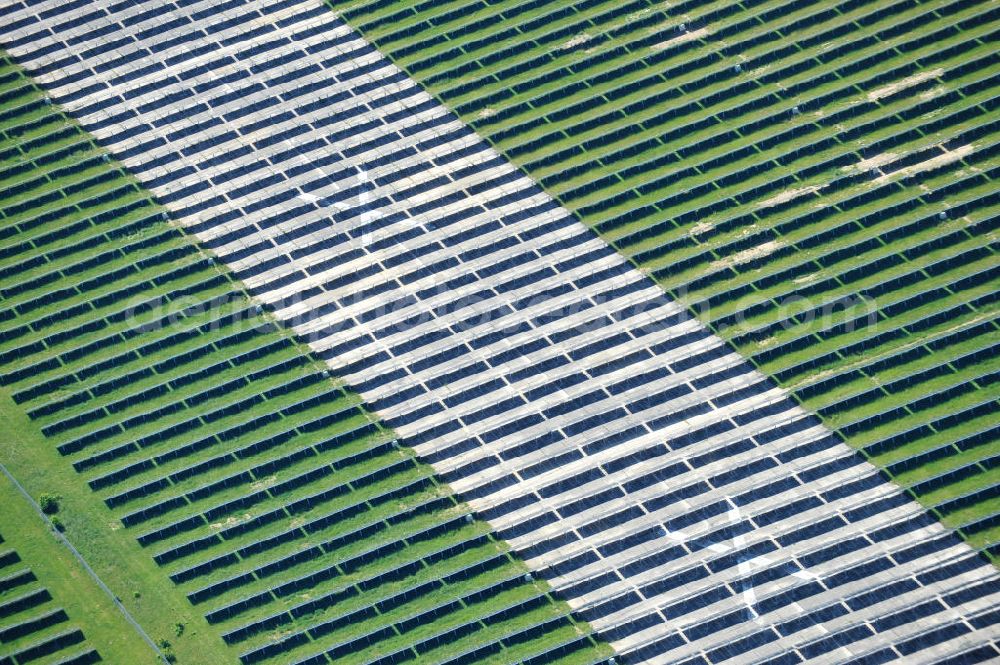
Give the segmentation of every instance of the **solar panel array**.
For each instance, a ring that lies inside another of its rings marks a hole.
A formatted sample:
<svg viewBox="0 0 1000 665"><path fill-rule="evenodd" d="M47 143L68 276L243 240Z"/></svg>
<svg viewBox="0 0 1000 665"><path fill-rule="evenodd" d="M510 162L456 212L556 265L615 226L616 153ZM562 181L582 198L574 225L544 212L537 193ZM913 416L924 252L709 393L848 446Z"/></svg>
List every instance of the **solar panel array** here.
<svg viewBox="0 0 1000 665"><path fill-rule="evenodd" d="M997 9L992 3L970 0L817 2L813 0L633 2L528 0L420 2L335 0L332 4L386 55L455 110L490 142L752 362L782 385L944 521L992 556L1000 551L1000 479L998 475L997 276Z"/></svg>
<svg viewBox="0 0 1000 665"><path fill-rule="evenodd" d="M82 631L71 622L69 617L14 549L5 544L4 538L0 537L0 665L23 665L29 663L43 662L61 665L89 665L102 661L100 655L87 641Z"/></svg>
<svg viewBox="0 0 1000 665"><path fill-rule="evenodd" d="M69 9L53 2L6 11L4 44L168 209L171 215L228 265L254 296L380 412L401 436L630 662L803 660L978 658L995 656L997 572L938 524L672 301L319 3L291 0L275 3L96 4L84 19L66 20ZM136 517L163 530L156 509ZM201 487L175 505L200 498Z"/></svg>
<svg viewBox="0 0 1000 665"><path fill-rule="evenodd" d="M496 537L362 406L358 397L332 380L324 366L275 329L228 273L164 220L164 211L88 135L55 108L16 66L6 61L0 71L2 159L0 206L0 321L0 381L103 504L162 570L228 644L234 662L329 662L403 662L552 662L587 665L606 660L607 646L596 647L586 625L573 620Z"/></svg>

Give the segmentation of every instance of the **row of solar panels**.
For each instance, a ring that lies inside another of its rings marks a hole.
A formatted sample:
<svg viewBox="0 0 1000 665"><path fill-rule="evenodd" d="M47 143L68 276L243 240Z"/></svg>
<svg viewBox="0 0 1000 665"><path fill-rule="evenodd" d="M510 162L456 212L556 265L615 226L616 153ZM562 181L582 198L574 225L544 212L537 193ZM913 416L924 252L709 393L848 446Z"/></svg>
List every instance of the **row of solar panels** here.
<svg viewBox="0 0 1000 665"><path fill-rule="evenodd" d="M85 426L94 429L109 421L130 422L139 430L169 418L203 416L222 400L234 416L254 416L222 431L207 431L215 422L194 429L183 422L123 445L90 442L84 457L67 448L79 470L91 473L90 482L125 521L161 526L138 537L144 546L163 542L153 559L172 570L175 583L197 585L216 571L248 566L269 582L281 577L280 595L309 593L326 578L318 573L302 576L316 562L302 554L265 565L260 558L296 546L307 533L324 539L330 552L344 547L344 539L380 542L376 532L344 528L384 508L416 501L420 506L389 518L396 528L392 547L366 552L327 570L338 576L348 564L369 572L360 603L376 602L394 582L423 572L446 570L463 557L474 584L487 569L472 564L473 556L490 556L497 575L507 575L514 586L531 586L477 524L457 515L427 472L400 453L338 388L327 393L339 397L340 411L330 411L317 399L327 376L304 370L302 353L259 319L241 331L240 316L256 317L261 313L245 305L226 277L187 250L175 255L176 235L166 231L158 214L144 219L156 243L141 242L146 253L140 256L129 234L107 228L106 220L79 226L75 233L48 239L38 247L60 247L45 254L44 275L59 271L62 285L91 269L109 272L98 298L89 290L60 291L59 307L71 313L37 325L26 324L6 343L20 349L7 357L23 356L30 371L8 378L20 401L54 437L76 437ZM233 613L235 622L244 621L253 604L212 599L219 591L188 586L191 595L214 621ZM60 346L85 350L67 358L64 377L50 378L62 371L36 363L48 353L59 353ZM176 280L159 280L164 270L158 256L169 256L185 265L182 289ZM424 553L406 565L389 556L403 545L409 557L426 542L434 542L438 554ZM286 657L293 645L283 643L264 652L248 651L247 661ZM143 354L109 351L108 333L123 335ZM529 650L550 649L547 630L520 638ZM571 626L547 598L541 607L528 608L556 621L557 626ZM588 662L589 636L574 629L573 652L583 654L578 662ZM438 524L398 540L399 527L411 530L421 515ZM272 411L233 396L258 388ZM266 626L250 624L239 641L261 642ZM317 624L328 606L318 601L300 610ZM45 350L22 343L41 330L50 333ZM297 413L274 413L288 394ZM473 639L499 649L498 632ZM5 283L21 284L32 275L11 271ZM49 286L48 281L23 287L25 298ZM16 322L45 314L14 312ZM448 608L438 608L433 617L448 621ZM71 216L51 215L54 224ZM85 250L93 250L85 261L77 259ZM198 333L177 335L186 326ZM119 270L137 264L145 270ZM206 520L222 520L218 529Z"/></svg>
<svg viewBox="0 0 1000 665"><path fill-rule="evenodd" d="M879 357L919 335L931 337L942 367L952 357L947 345L969 339L941 329L950 314L981 336L981 351L988 349L992 322L974 326L977 310L990 314L993 248L979 240L995 228L995 195L989 186L996 158L988 112L993 108L995 9L974 2L904 3L876 6L854 3L812 12L808 3L772 3L765 7L685 5L684 27L653 11L625 22L605 21L592 3L547 8L549 22L499 25L428 5L400 7L406 26L381 24L393 10L364 6L348 10L376 43L440 96L467 86L480 86L474 95L452 99L466 117L512 155L550 137L554 143L524 158L541 183L583 212L588 223L608 223L607 236L721 329L735 324L739 347L781 380L811 389L810 373L825 377L860 358L865 364L845 372L866 389L875 384ZM929 360L912 362L912 397L904 408L877 400L864 406L815 389L807 406L837 412L828 421L869 451L911 441L912 459L924 459L924 448L941 452L960 417L942 416L949 407L967 417L987 418L997 405L989 400L992 375L988 368L928 376ZM898 479L918 491L945 478L982 484L969 494L990 496L989 474L965 475L978 467L968 465L952 474L926 467ZM837 299L848 305L858 290L880 306L826 323L818 320ZM387 34L428 20L455 37L446 45L420 33L402 44ZM586 25L586 35L559 51L532 43ZM604 205L625 189L647 197L601 214L587 208L592 202ZM812 301L816 318L783 314L783 304L805 297ZM820 189L805 188L756 210L753 199L815 182ZM988 529L995 521L986 504L962 529ZM647 204L666 186L684 190L664 201L663 211ZM771 242L783 245L761 256L741 256ZM565 83L550 76L559 67L576 74ZM949 511L948 499L926 498L927 504ZM927 315L918 322L904 316L920 306ZM933 312L933 300L945 299L946 311ZM878 169L870 172L863 160L878 157ZM851 258L851 269L838 271L838 262ZM506 103L511 89L524 92ZM926 169L939 158L949 163Z"/></svg>
<svg viewBox="0 0 1000 665"><path fill-rule="evenodd" d="M623 58L627 50L646 49L659 36L645 37L620 49L601 53L570 67L578 74L615 57L622 58L616 65L594 74L586 80L587 86L568 87L567 94L590 89L583 98L567 107L577 113L590 111L613 100L623 100L647 88L656 88L648 96L631 100L622 112L639 116L632 122L648 130L693 113L698 109L731 100L730 104L714 113L708 124L718 124L718 119L732 120L750 112L795 98L799 114L856 93L856 89L841 86L802 103L801 94L837 79L827 74L807 78L783 91L751 95L758 87L795 76L902 31L898 25L855 42L820 51L816 48L832 38L842 38L846 32L861 30L862 20L835 25L824 32L791 43L776 52L772 46L762 48L756 59L745 60L737 67L726 64L724 56L743 54L749 44L733 44L713 53L680 63L661 71L656 65L671 58L701 48L698 40L678 39L653 55L648 55L639 63ZM551 92L543 96L521 102L474 121L474 126L486 128L553 102ZM741 82L692 101L643 118L663 101L680 98L724 81L743 78ZM581 135L603 123L622 118L621 113L610 112L577 123L570 136ZM754 131L787 121L792 114L787 108L756 120L742 129ZM879 63L879 59L857 60L840 68L838 74L843 77L859 73ZM535 118L494 134L495 141L515 137L519 131L541 126ZM805 56L793 65L781 69L761 70L767 64L793 53ZM649 76L611 89L605 89L618 78L649 67ZM993 14L986 12L960 22L961 29L970 29L988 23ZM561 120L574 115L564 108L551 108L552 115L541 115L551 120ZM712 28L704 36L709 42L726 39L725 31ZM463 114L476 111L490 103L481 93L471 109L458 109ZM932 42L925 36L903 45L907 52ZM937 8L944 15L969 7L969 3L954 3L947 9ZM893 74L916 72L917 64L909 62ZM832 10L810 16L808 20L830 20ZM883 74L868 81L867 89L880 78L883 82L889 78ZM716 66L709 74L701 74L699 66ZM945 52L929 65L957 54ZM534 141L525 145L521 151L542 146ZM588 164L574 175L596 168L596 164ZM741 77L742 72L763 72L759 76ZM701 77L689 81L682 78L695 72ZM778 38L779 30L772 30L767 36L773 40ZM742 26L760 25L756 20L747 19ZM924 12L924 22L937 16L931 12ZM676 82L673 88L663 88L664 81ZM477 86L487 85L492 79L484 78ZM545 141L557 140L555 135L547 134ZM844 3L839 9L849 9L853 3ZM547 74L537 80L548 84ZM619 140L633 131L615 135ZM899 3L895 9L915 4ZM843 120L853 116L849 113L839 116ZM863 105L855 114L872 107ZM872 11L872 17L885 12ZM814 49L817 57L808 57Z"/></svg>
<svg viewBox="0 0 1000 665"><path fill-rule="evenodd" d="M199 206L199 213L206 213L210 208L205 206L204 203L207 200L211 201L210 206L216 210L216 214L225 214L232 221L221 221L228 218L225 217L219 218L219 222L216 230L211 229L209 225L202 225L199 229L209 238L216 234L227 233L231 233L240 227L241 223L249 224L265 216L260 214L262 209L259 203L255 203L247 206L241 211L243 214L241 219L237 219L232 215L226 212L227 207L234 212L237 212L231 206L239 201L244 197L248 199L245 191L238 186L234 188L227 187L223 190L233 198L233 203L231 203L224 198L218 195L210 199L205 196L204 192L194 192L195 189L204 188L205 184L198 184L199 182L204 183L205 181L203 178L211 177L211 167L206 173L197 172L190 176L186 176L178 183L173 184L179 188L175 190L170 186L163 184L154 186L154 190L158 193L163 193L169 196L168 192L173 191L177 194L177 198L173 201L173 205L177 207L181 214L185 214L194 209L194 206ZM444 199L447 202L432 213L433 208L424 208L419 202L415 205L406 205L399 211L412 216L404 222L402 218L398 223L383 227L380 231L383 235L382 237L388 239L392 239L393 245L385 246L375 246L370 249L375 252L380 252L383 254L377 256L381 257L385 256L387 260L397 252L396 247L402 243L403 249L408 251L411 249L416 250L418 246L414 239L422 234L414 234L414 220L418 223L423 220L448 214L453 211L457 212L461 207L455 204L459 201L458 192L446 195L450 198ZM408 137L401 133L389 138L395 139L395 143L389 142L383 137L387 136L380 130L369 130L357 136L351 137L350 136L338 137L338 141L343 141L343 147L340 151L342 155L338 158L342 160L350 157L354 158L359 157L363 154L357 151L363 146L367 153L374 151L384 151L388 155L401 148L406 149L411 143L417 143L416 137L420 135L415 133L414 137ZM313 215L313 218L308 220L310 224L316 217L323 215L324 209L320 206L316 206L310 210L308 206L298 206L298 199L295 199L296 196L301 196L301 194L297 194L293 191L289 193L289 189L293 184L301 181L303 185L306 183L307 179L303 177L298 177L294 175L289 177L287 176L275 179L270 179L273 183L257 193L258 197L266 203L278 206L282 206L281 201L296 201L296 207L300 208L303 216ZM452 367L455 361L447 354L455 352L446 350L447 344L438 342L438 346L427 345L432 348L422 348L423 353L412 353L412 357L402 353L399 358L384 360L387 370L392 363L398 366L399 362L413 363L415 367L416 371L424 373L429 378L434 376L434 364L428 365L426 361L423 365L420 365L420 358L441 358L437 361L441 363L446 363ZM393 205L392 194L397 193L399 188L387 188L386 193L390 195L383 199L373 196L371 202L367 204L354 206L354 211L348 211L352 214L342 216L340 222L342 224L341 228L345 230L362 226L354 221L356 217L371 217L377 206L389 206ZM165 151L173 152L189 159L196 159L196 152L191 151L199 146L207 145L204 134L199 134L200 141L196 144L191 138L185 138L186 130L170 137L162 137L168 141L163 149ZM332 310L338 313L342 310L349 310L342 315L345 316L350 316L356 312L360 319L355 318L355 325L364 326L369 325L373 327L377 324L382 327L391 323L391 319L371 315L375 318L369 319L363 315L365 311L361 308L364 306L364 301L360 302L353 302L345 308L342 301L340 305L335 305L338 309ZM303 292L302 288L295 282L290 282L276 292L272 289L260 294L266 298L272 297L281 298L280 302L284 305L284 298ZM358 359L355 366L359 370L363 367L366 371L359 371L355 372L360 376L358 377L362 382L368 371L372 369L372 362L366 356L366 350L362 347L354 351L353 357ZM280 271L274 270L255 279L247 279L252 288L262 283L273 284L278 279L284 278L292 271L286 270ZM350 286L345 286L343 289L344 294L347 295L347 291L357 291L363 293L365 288L372 287L379 287L384 284L384 280L380 280L376 275L366 280L368 281L363 280ZM431 418L434 414L428 415L433 408L430 405L434 402L428 402L428 406L420 408L430 409L422 412L418 411L412 411L409 413L419 413L424 416L419 420L414 420L413 431L417 432L427 426L432 424ZM255 70L253 66L253 62L252 58L259 54L259 49L252 55L248 55L251 59L248 64L250 65L244 72L245 76L256 77L263 79L267 79L270 75L265 72ZM284 53L280 50L284 45L275 45L271 50L271 55L274 59L283 63L292 62L290 53ZM171 86L165 87L161 85L157 88L152 81L157 76L149 76L150 84L150 90L155 88L159 91L157 94L170 95L173 87L181 87L185 84L180 83L181 79L174 79L178 81ZM273 128L273 132L277 135L282 132L288 131L295 123L296 118L278 118L285 124L278 124ZM398 388L394 388L394 383L387 383L388 388L381 392L371 394L377 398L391 397L393 392L402 392ZM241 256L240 261L244 264L248 264L255 262L259 264L263 264L262 256L256 253L245 256ZM319 311L329 311L336 301L328 298L325 295L321 294L313 300L317 302L322 301L325 309ZM316 319L316 327L319 328L333 324L337 324L338 320L330 320L334 318L323 314L321 319ZM530 218L527 220L520 219L515 223L519 226L515 226L509 223L513 231L514 228L531 228L532 222L537 226L540 224ZM352 104L347 104L342 101L335 105L334 108L343 112L356 113L349 110L356 107ZM414 236L411 238L406 238L403 240L397 240L391 237L404 228L412 229L406 232L406 235ZM413 400L410 398L401 402L398 406L394 407L400 415L406 416L406 412L402 410L408 407L407 403ZM478 178L459 178L459 184L467 185L464 189L468 190ZM309 54L307 49L298 51L298 56L302 61L303 66L309 62L308 58ZM304 74L303 77L314 76L323 80L325 84L329 84L333 80L325 76L318 76L315 69L309 74ZM475 284L475 279L486 279L486 275L473 278L473 281L468 281L468 276L463 280L469 282L465 289L471 293ZM195 94L208 94L207 92L203 93L198 92L197 76L202 74L195 72L195 82L189 85L195 92ZM80 99L81 108L85 106L85 103L90 105L89 108L96 108L92 106L95 102L94 99ZM134 160L137 163L144 163L148 160L140 153L135 153ZM439 302L443 303L449 297L446 293L444 297L438 297L437 301L430 299L426 300L429 304ZM385 294L384 290L380 293L377 289L371 293L370 299L374 299L377 293L379 298L385 298ZM398 122L394 122L394 126L407 126L408 118L403 117ZM401 376L396 382L402 381L406 385L402 387L405 390L416 384L411 381L403 381ZM288 264L296 264L296 257L286 256L283 260ZM561 278L557 273L549 278L553 282L563 282L565 278ZM250 163L252 159L251 155L237 157L235 161L245 160L246 163ZM306 145L310 145L308 141L308 135L305 133L299 133L300 138ZM529 188L527 192L537 200L541 201L542 197ZM632 277L626 280L622 280L616 283L624 286L635 281ZM372 68L370 72L366 72L365 75L374 72L376 74L386 69L386 67ZM483 422L496 423L498 419L495 415L488 418L484 418ZM530 274L529 269L533 267L533 263L526 263L527 268L522 268L521 271L525 274ZM481 378L473 377L467 384L471 389L476 381L481 382ZM354 269L354 265L348 264L341 271L342 274ZM502 207L505 196L506 200L510 200L510 194L504 194L498 200ZM439 348L444 352L444 356L433 355L430 353ZM317 151L321 154L330 154L329 148L321 148ZM471 228L466 222L455 222L463 225L459 228L463 230ZM394 167L387 164L386 166L377 168L382 168L387 172L391 172ZM277 312L278 316L283 316L286 312L293 308L286 308ZM490 210L496 207L496 203L492 205L488 204L483 206L483 209ZM414 165L404 160L404 164L396 168L405 168ZM155 155L160 148L149 146L148 149ZM429 193L434 193L441 189L434 189L421 193L424 197ZM537 262L541 259L541 255L534 255L530 261ZM302 326L301 332L304 334L311 332L307 326ZM286 32L294 39L293 28L289 27ZM253 125L253 130L256 134L262 131L257 125ZM462 273L452 268L452 273L443 273L446 274L452 274L461 275ZM262 146L255 146L259 149L268 150L270 146L264 145ZM468 350L463 350L462 355L472 352L472 349L467 347ZM347 52L351 47L345 44L342 51ZM248 99L247 104L255 103L260 100ZM105 133L110 137L118 135L111 131ZM310 126L306 130L316 132L317 128ZM98 92L94 98L99 98L106 93ZM520 483L514 484L519 487L525 483L525 480L522 478ZM233 52L232 56L238 60L238 55L233 48ZM360 146L348 154L346 151L351 150L352 146ZM242 263L235 263L234 266L238 271ZM415 119L420 120L423 116L415 113ZM282 256L276 251L272 251L270 255L275 255ZM362 112L367 116L375 115L377 117L374 113ZM467 426L477 425L479 421L475 423L466 423ZM423 235L429 234L429 230L423 229ZM206 128L198 127L199 132L204 132ZM396 80L390 73L388 77L391 80ZM178 65L178 70L182 70L185 68L181 65ZM325 190L315 190L325 195ZM389 409L384 409L388 414L393 412ZM300 310L307 309L303 306L298 306ZM630 339L637 339L629 335L625 335ZM585 275L587 271L580 271L580 274ZM396 288L402 289L402 285L396 285ZM429 331L418 331L422 334L425 334ZM381 172L375 175L376 178L381 176ZM225 256L225 251L220 251L221 255ZM102 130L96 129L97 133L100 134ZM308 67L300 71L309 71ZM546 346L552 341L546 340ZM176 141L176 148L171 142ZM366 90L364 94L369 95L370 93ZM151 98L155 96L155 94L149 94ZM473 192L474 196L478 195L478 192ZM563 448L568 449L572 446L566 446ZM270 44L279 44L276 42L270 42ZM199 198L202 202L200 203L196 202ZM447 254L437 254L444 257ZM413 362L407 359L413 357ZM486 496L493 493L491 492L483 495ZM456 482L456 486L459 486L460 482ZM379 80L374 78L373 83ZM435 251L442 252L441 248ZM376 365L375 372L379 371ZM595 416L601 415L598 413L594 413ZM390 218L394 217L391 215L386 215ZM444 279L442 275L438 280ZM516 517L517 513L513 513L513 516ZM348 82L342 85L350 85ZM530 282L524 282L524 284L530 284ZM598 424L599 421L595 421L594 424ZM392 252L388 251L391 246ZM366 257L367 262L371 260ZM285 59L287 54L289 59ZM504 208L500 208L501 213ZM545 482L544 475L542 481ZM540 288L536 285L535 289ZM652 291L648 292L651 296ZM396 316L403 317L394 313ZM208 130L210 133L214 130ZM515 319L510 322L514 323ZM265 84L264 88L268 88ZM193 188L191 189L183 189L185 188ZM503 235L510 234L508 232ZM429 258L426 262L430 262ZM338 292L342 291L338 288ZM397 335L396 339L400 339ZM432 390L428 390L432 394ZM160 76L161 80L164 77ZM418 100L410 100L413 101L420 101ZM113 113L108 113L113 116ZM227 145L225 144L217 144L220 145ZM301 221L306 223L306 220ZM525 224L526 220L529 223ZM361 248L366 248L366 245ZM475 411L470 412L475 414ZM550 476L553 473L549 472ZM287 181L285 177L289 178ZM348 90L345 88L345 92ZM85 117L85 121L88 119ZM387 213L390 211L384 211ZM382 321L378 320L382 318ZM430 329L432 326L428 326ZM418 335L412 335L415 337ZM396 217L399 218L398 214Z"/></svg>
<svg viewBox="0 0 1000 665"><path fill-rule="evenodd" d="M6 548L0 552L0 662L4 665L20 665L44 660L55 665L88 665L102 661L98 652L88 644L81 630L72 625L65 610L57 606L49 591L42 587L34 573L26 567L16 551Z"/></svg>
<svg viewBox="0 0 1000 665"><path fill-rule="evenodd" d="M468 108L458 107L463 115L514 95L489 85L493 73L505 80L514 75L535 72L536 78L521 82L514 88L523 93L546 85L552 80L551 70L561 66L578 75L600 65L600 71L591 71L584 86L575 84L567 88L573 93L592 90L562 109L552 109L552 119L562 119L631 94L662 80L654 76L616 87L616 80L629 73L667 64L674 57L700 49L699 38L720 45L716 52L700 53L683 63L670 64L668 81L683 82L688 92L750 72L755 79L766 83L788 78L820 63L804 58L790 68L767 71L760 68L790 54L809 55L814 47L862 31L892 15L908 11L916 15L909 20L898 22L848 47L840 44L816 53L820 61L828 61L881 40L891 39L938 17L909 1L867 11L862 3L846 2L822 12L809 11L810 2L797 2L771 7L757 15L745 16L746 7L711 8L702 16L688 17L685 23L665 20L665 14L647 11L643 20L633 20L623 28L603 33L603 16L592 16L586 57L569 64L561 57L575 52L571 47L554 53L549 49L540 49L522 36L513 48L491 51L480 61L486 66L479 78L442 92L450 99L477 91ZM554 102L552 95L547 93L497 110L473 121L476 127L494 125L529 110ZM434 85L465 76L472 67L465 61L428 77L427 82ZM641 32L647 22L661 25L643 36L605 50L601 47L613 33ZM770 15L800 11L804 17L785 25L764 24ZM538 56L518 62L506 70L497 66L505 58L517 59L534 47ZM686 81L682 79L704 65L716 65L711 75ZM951 4L939 11L943 17L973 6L968 2ZM404 57L408 71L422 71L421 63L400 52L395 58ZM968 29L989 21L989 12L962 24ZM795 30L826 23L822 30L803 36ZM828 23L838 12L856 20L833 25ZM625 109L628 114L646 108L641 98ZM483 39L472 40L465 48L468 54L483 46ZM725 64L725 57L741 56L739 67ZM851 73L873 63L860 61L843 73ZM745 31L753 35L745 40L733 42L729 39ZM688 11L683 4L666 11L675 14ZM914 48L930 43L937 34L915 43ZM592 99L597 91L608 96L604 101ZM728 14L737 19L727 25L721 20ZM496 89L495 94L483 95L483 87ZM473 26L487 35L490 26ZM477 34L466 26L466 38ZM537 120L528 120L525 126L537 126ZM776 40L787 44L775 50ZM745 82L736 87L749 88ZM793 34L799 39L788 42ZM632 54L631 62L623 56Z"/></svg>

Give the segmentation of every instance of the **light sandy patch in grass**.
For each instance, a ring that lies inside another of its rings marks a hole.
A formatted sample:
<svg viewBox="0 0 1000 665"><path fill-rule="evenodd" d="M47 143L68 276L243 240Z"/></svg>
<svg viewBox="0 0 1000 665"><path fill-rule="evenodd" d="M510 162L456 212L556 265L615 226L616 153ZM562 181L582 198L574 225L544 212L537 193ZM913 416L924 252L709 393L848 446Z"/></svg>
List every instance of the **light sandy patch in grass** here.
<svg viewBox="0 0 1000 665"><path fill-rule="evenodd" d="M757 204L757 208L762 208L782 204L790 201L800 196L816 192L819 188L816 186L810 186L808 187L786 190L776 195Z"/></svg>
<svg viewBox="0 0 1000 665"><path fill-rule="evenodd" d="M942 85L936 87L926 91L922 92L918 97L921 101L926 101L937 97L943 95L948 92L948 88Z"/></svg>
<svg viewBox="0 0 1000 665"><path fill-rule="evenodd" d="M563 43L560 48L564 50L568 50L589 42L592 37L586 33L582 33L577 35Z"/></svg>
<svg viewBox="0 0 1000 665"><path fill-rule="evenodd" d="M905 78L872 91L868 93L867 97L868 101L875 101L892 95L907 88L940 76L945 72L941 67L936 69L918 73Z"/></svg>
<svg viewBox="0 0 1000 665"><path fill-rule="evenodd" d="M708 222L699 222L692 227L688 232L690 236L694 237L708 232L714 229L714 225Z"/></svg>
<svg viewBox="0 0 1000 665"><path fill-rule="evenodd" d="M713 268L730 267L768 256L783 247L784 243L777 241L768 241L756 247L749 248L732 255L716 261L711 264Z"/></svg>
<svg viewBox="0 0 1000 665"><path fill-rule="evenodd" d="M250 486L252 490L257 490L269 487L275 483L277 479L276 475L271 475L267 477L253 482Z"/></svg>
<svg viewBox="0 0 1000 665"><path fill-rule="evenodd" d="M654 44L650 47L654 50L662 50L667 48L676 43L682 43L707 36L709 32L707 28L702 28L697 30L683 33L673 38Z"/></svg>
<svg viewBox="0 0 1000 665"><path fill-rule="evenodd" d="M250 518L250 514L246 514L241 517L232 516L228 518L223 522L212 523L211 528L218 530L234 526Z"/></svg>
<svg viewBox="0 0 1000 665"><path fill-rule="evenodd" d="M946 150L943 154L899 170L891 174L880 176L875 182L879 183L884 182L892 178L903 178L926 171L935 169L953 163L962 159L974 152L974 147L970 144L951 151Z"/></svg>
<svg viewBox="0 0 1000 665"><path fill-rule="evenodd" d="M841 167L841 170L845 172L861 172L875 169L890 163L899 157L897 153L887 152L860 161L855 164Z"/></svg>

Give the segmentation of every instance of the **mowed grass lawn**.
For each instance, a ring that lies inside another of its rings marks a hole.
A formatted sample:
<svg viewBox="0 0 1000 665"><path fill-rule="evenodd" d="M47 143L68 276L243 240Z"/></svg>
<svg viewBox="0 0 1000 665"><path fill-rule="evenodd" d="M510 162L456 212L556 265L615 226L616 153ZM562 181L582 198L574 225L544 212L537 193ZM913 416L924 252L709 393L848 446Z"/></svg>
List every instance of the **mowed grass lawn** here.
<svg viewBox="0 0 1000 665"><path fill-rule="evenodd" d="M149 663L160 662L159 658L114 604L111 599L98 585L69 550L58 538L50 523L40 515L6 475L0 473L0 503L3 507L3 517L0 521L4 542L1 548L14 550L22 559L17 568L29 568L38 579L38 583L49 591L53 597L52 603L66 611L70 622L80 628L89 642L107 663Z"/></svg>

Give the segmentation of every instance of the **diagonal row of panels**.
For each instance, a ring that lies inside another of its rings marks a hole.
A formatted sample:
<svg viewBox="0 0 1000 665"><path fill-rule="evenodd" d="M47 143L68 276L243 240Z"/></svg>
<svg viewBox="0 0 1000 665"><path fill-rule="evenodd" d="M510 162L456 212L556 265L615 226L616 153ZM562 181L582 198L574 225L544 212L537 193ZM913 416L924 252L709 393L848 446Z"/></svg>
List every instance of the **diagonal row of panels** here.
<svg viewBox="0 0 1000 665"><path fill-rule="evenodd" d="M0 205L0 320L4 320L0 357L0 384L33 423L14 416L27 436L36 425L47 440L34 439L32 466L71 463L85 500L101 499L110 512L93 519L127 527L119 536L137 541L179 591L212 626L205 643L180 645L200 662L395 663L416 659L453 665L477 662L588 665L606 661L611 651L554 599L483 523L382 427L355 395L336 385L323 364L272 325L235 279L167 221L167 214L101 149L5 56L0 61L0 135L3 139Z"/></svg>
<svg viewBox="0 0 1000 665"><path fill-rule="evenodd" d="M996 440L996 376L988 347L996 342L997 245L990 235L998 226L996 122L990 112L997 104L997 8L977 0L877 3L853 0L816 6L815 0L766 0L731 4L692 0L666 6L647 0L618 4L598 0L564 3L507 0L436 3L390 0L378 3L335 2L345 19L580 218L759 368L787 388L828 425L973 544L993 553L997 519L989 499L1000 491L988 462L967 464Z"/></svg>
<svg viewBox="0 0 1000 665"><path fill-rule="evenodd" d="M102 658L87 640L81 629L72 623L70 618L35 573L12 546L0 535L0 663L26 663L47 658L60 658L60 662L84 665L101 662Z"/></svg>
<svg viewBox="0 0 1000 665"><path fill-rule="evenodd" d="M7 8L3 41L13 54L171 209L175 218L236 271L253 293L343 376L588 620L634 661L678 660L690 656L757 662L785 652L823 661L885 651L916 662L984 643L997 633L987 609L996 592L994 572L828 433L556 204L319 3L292 1L273 3L96 3L82 19L55 2ZM940 635L926 637L914 608L938 615ZM939 598L985 581L983 593Z"/></svg>

